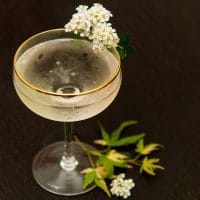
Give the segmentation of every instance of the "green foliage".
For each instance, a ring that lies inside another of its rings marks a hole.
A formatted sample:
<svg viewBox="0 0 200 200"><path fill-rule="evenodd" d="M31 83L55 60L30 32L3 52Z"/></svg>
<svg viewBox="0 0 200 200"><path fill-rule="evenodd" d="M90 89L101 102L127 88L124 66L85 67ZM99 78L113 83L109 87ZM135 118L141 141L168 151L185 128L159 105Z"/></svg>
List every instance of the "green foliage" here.
<svg viewBox="0 0 200 200"><path fill-rule="evenodd" d="M123 122L119 125L119 127L114 130L111 135L111 140L112 142L116 142L119 138L120 137L122 132L125 128L130 126L133 125L137 124L138 122L134 120L131 120Z"/></svg>
<svg viewBox="0 0 200 200"><path fill-rule="evenodd" d="M122 60L126 58L128 54L133 52L134 49L133 48L130 44L130 38L128 33L125 33L120 36L120 41L118 45L117 49Z"/></svg>
<svg viewBox="0 0 200 200"><path fill-rule="evenodd" d="M101 131L101 135L103 139L106 143L109 143L110 139L108 132L105 130L103 126L99 123L99 126Z"/></svg>
<svg viewBox="0 0 200 200"><path fill-rule="evenodd" d="M96 164L100 165L104 165L106 167L107 171L107 177L112 177L114 171L114 167L128 168L126 167L130 166L128 164L128 157L125 155L120 153L115 150L112 150L108 151L106 155L101 155L96 162Z"/></svg>
<svg viewBox="0 0 200 200"><path fill-rule="evenodd" d="M130 144L136 144L139 140L145 136L145 134L143 133L140 134L131 136L121 138L121 139L115 142L112 146L116 146L116 147L129 145Z"/></svg>
<svg viewBox="0 0 200 200"><path fill-rule="evenodd" d="M84 177L83 188L84 189L86 189L87 186L91 184L94 180L95 176L95 172L93 171L86 173Z"/></svg>
<svg viewBox="0 0 200 200"><path fill-rule="evenodd" d="M161 160L157 158L154 158L148 159L148 157L145 157L142 162L142 164L140 168L140 172L141 174L144 170L147 174L155 176L156 175L155 172L156 169L160 169L165 170L163 169L165 168L160 165L155 164L157 163Z"/></svg>
<svg viewBox="0 0 200 200"><path fill-rule="evenodd" d="M105 180L106 177L105 174L106 167L102 165L97 166L96 168L92 169L93 168L88 168L82 171L83 174L84 172L84 176L83 189L87 189L85 188L92 183L94 183L106 193L109 197L111 196Z"/></svg>
<svg viewBox="0 0 200 200"><path fill-rule="evenodd" d="M111 177L113 175L114 171L114 165L113 161L107 158L107 156L103 155L101 156L100 156L96 162L97 165L101 165L105 166L105 167L107 170L107 175L106 173L107 177Z"/></svg>
<svg viewBox="0 0 200 200"><path fill-rule="evenodd" d="M135 165L140 168L140 173L144 172L150 175L156 176L155 170L159 169L163 170L164 168L158 164L160 160L157 158L149 158L145 155L150 155L153 151L158 150L163 146L157 143L144 144L144 140L145 134L143 133L122 137L122 134L125 130L127 128L138 123L137 121L133 120L122 122L119 126L110 133L109 134L102 124L99 124L100 129L102 138L94 141L96 143L107 148L103 150L91 150L86 148L82 148L90 155L96 156L97 158L95 163L91 163L92 168L88 168L82 171L84 174L84 178L83 189L87 188L87 186L91 184L96 184L100 188L110 197L110 193L108 187L106 183L106 179L111 179L116 176L115 171L116 168L131 168ZM131 149L134 148L134 152L120 152L120 146L126 146L131 144Z"/></svg>
<svg viewBox="0 0 200 200"><path fill-rule="evenodd" d="M95 181L96 185L100 188L110 197L111 197L111 195L108 188L106 183L104 179L99 178L95 177Z"/></svg>
<svg viewBox="0 0 200 200"><path fill-rule="evenodd" d="M130 121L126 121L121 123L119 127L112 132L110 136L109 134L101 124L99 124L101 132L101 135L103 139L104 140L100 139L93 141L97 144L110 147L117 147L124 146L132 144L134 144L139 141L139 140L145 136L145 134L143 133L126 137L124 137L120 138L122 133L124 129L132 125L138 124L137 123L137 121L131 120Z"/></svg>
<svg viewBox="0 0 200 200"><path fill-rule="evenodd" d="M147 155L151 153L152 151L159 150L162 145L155 143L151 143L147 145L144 146L144 139L141 139L138 143L136 147L135 152L139 153L143 155Z"/></svg>

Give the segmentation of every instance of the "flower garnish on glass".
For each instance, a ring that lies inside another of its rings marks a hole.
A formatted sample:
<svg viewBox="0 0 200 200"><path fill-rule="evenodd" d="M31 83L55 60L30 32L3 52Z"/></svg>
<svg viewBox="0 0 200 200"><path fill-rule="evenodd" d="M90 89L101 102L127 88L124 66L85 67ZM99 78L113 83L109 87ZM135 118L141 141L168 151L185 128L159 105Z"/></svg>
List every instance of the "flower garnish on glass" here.
<svg viewBox="0 0 200 200"><path fill-rule="evenodd" d="M116 47L119 40L116 32L112 29L110 24L106 23L112 14L99 4L94 4L93 7L87 10L87 6L79 6L77 9L78 13L73 15L71 22L62 29L56 29L47 31L34 35L23 43L18 49L14 58L13 79L15 88L20 99L27 107L35 113L45 118L56 121L64 122L65 141L48 145L38 153L34 159L32 168L34 178L41 187L53 193L69 196L84 193L94 188L95 183L83 190L83 175L79 172L91 165L86 154L77 142L72 142L73 126L73 122L83 120L94 116L101 112L109 106L115 98L119 90L121 82L120 57ZM74 32L80 33L81 36L87 36L94 41L83 39L75 39L67 32L74 27ZM105 30L103 38L100 32ZM84 144L88 148L93 149L91 146Z"/></svg>

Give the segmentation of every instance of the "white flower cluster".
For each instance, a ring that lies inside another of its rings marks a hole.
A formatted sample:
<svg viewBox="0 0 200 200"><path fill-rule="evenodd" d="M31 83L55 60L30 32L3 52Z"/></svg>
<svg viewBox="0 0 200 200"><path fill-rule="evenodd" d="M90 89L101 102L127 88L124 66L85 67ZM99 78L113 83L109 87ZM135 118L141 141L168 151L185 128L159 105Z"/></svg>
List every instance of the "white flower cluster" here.
<svg viewBox="0 0 200 200"><path fill-rule="evenodd" d="M72 19L65 25L65 28L66 32L73 32L76 34L80 34L81 37L87 37L88 39L93 41L93 49L96 53L103 49L108 48L117 47L119 40L119 38L117 34L115 29L112 28L111 23L107 23L112 16L111 12L104 8L101 4L95 3L91 8L87 8L89 7L84 5L79 5L76 9L77 13L76 13L72 15Z"/></svg>
<svg viewBox="0 0 200 200"><path fill-rule="evenodd" d="M117 178L112 181L111 186L111 192L114 196L115 195L119 197L123 197L125 199L131 195L130 189L131 190L135 185L135 184L132 179L123 179L125 178L125 174L121 174L117 176Z"/></svg>

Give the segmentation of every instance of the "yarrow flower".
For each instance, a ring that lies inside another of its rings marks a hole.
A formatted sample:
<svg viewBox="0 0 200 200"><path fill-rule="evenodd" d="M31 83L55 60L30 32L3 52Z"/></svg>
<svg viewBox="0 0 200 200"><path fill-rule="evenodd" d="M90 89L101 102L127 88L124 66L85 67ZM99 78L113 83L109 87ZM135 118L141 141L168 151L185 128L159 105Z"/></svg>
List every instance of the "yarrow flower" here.
<svg viewBox="0 0 200 200"><path fill-rule="evenodd" d="M111 190L110 190L112 194L117 196L119 197L123 197L124 199L128 198L131 194L130 190L134 187L135 187L135 184L132 179L125 179L125 174L121 174L119 175L112 181L111 186Z"/></svg>
<svg viewBox="0 0 200 200"><path fill-rule="evenodd" d="M99 23L93 28L91 37L90 37L93 41L93 49L97 52L102 49L107 48L117 47L117 45L119 41L119 39L115 29L112 28L110 23Z"/></svg>
<svg viewBox="0 0 200 200"><path fill-rule="evenodd" d="M88 6L84 5L79 5L76 9L79 13L86 12L88 8Z"/></svg>
<svg viewBox="0 0 200 200"><path fill-rule="evenodd" d="M97 53L102 50L106 48L109 48L116 47L119 42L119 38L116 32L116 30L111 27L111 23L108 23L108 22L111 16L112 18L112 13L108 10L104 8L101 4L95 3L92 7L88 9L88 6L83 5L79 5L76 9L77 13L76 13L72 15L72 19L65 25L65 28L66 32L72 32L76 34L80 34L81 37L86 37L93 42L93 50Z"/></svg>
<svg viewBox="0 0 200 200"><path fill-rule="evenodd" d="M92 25L96 25L96 23L101 23L108 22L110 18L111 16L112 18L112 13L108 10L104 8L101 4L97 3L94 3L96 4L92 4L94 5L89 9L87 15L88 13L88 18L92 21Z"/></svg>
<svg viewBox="0 0 200 200"><path fill-rule="evenodd" d="M83 11L73 14L72 18L69 23L65 25L65 28L66 32L74 32L75 34L79 34L78 33L83 37L89 37L90 33L91 25L90 19L89 21L87 18L86 12L84 7L80 7L80 6L76 9L80 10L79 9Z"/></svg>

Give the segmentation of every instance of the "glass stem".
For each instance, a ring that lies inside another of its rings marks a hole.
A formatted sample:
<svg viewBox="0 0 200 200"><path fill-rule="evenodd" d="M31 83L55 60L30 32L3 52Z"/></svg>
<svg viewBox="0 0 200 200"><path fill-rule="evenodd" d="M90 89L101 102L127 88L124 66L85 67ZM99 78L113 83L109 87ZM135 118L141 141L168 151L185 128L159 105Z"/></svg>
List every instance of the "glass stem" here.
<svg viewBox="0 0 200 200"><path fill-rule="evenodd" d="M68 157L72 156L72 151L71 147L70 142L72 142L73 134L73 124L72 122L66 123L68 122L64 122L64 155Z"/></svg>
<svg viewBox="0 0 200 200"><path fill-rule="evenodd" d="M62 157L60 163L61 168L66 171L71 171L75 169L78 164L78 162L73 154L73 150L72 146L73 146L72 140L73 136L73 123L71 122L68 123L64 122L64 152Z"/></svg>

